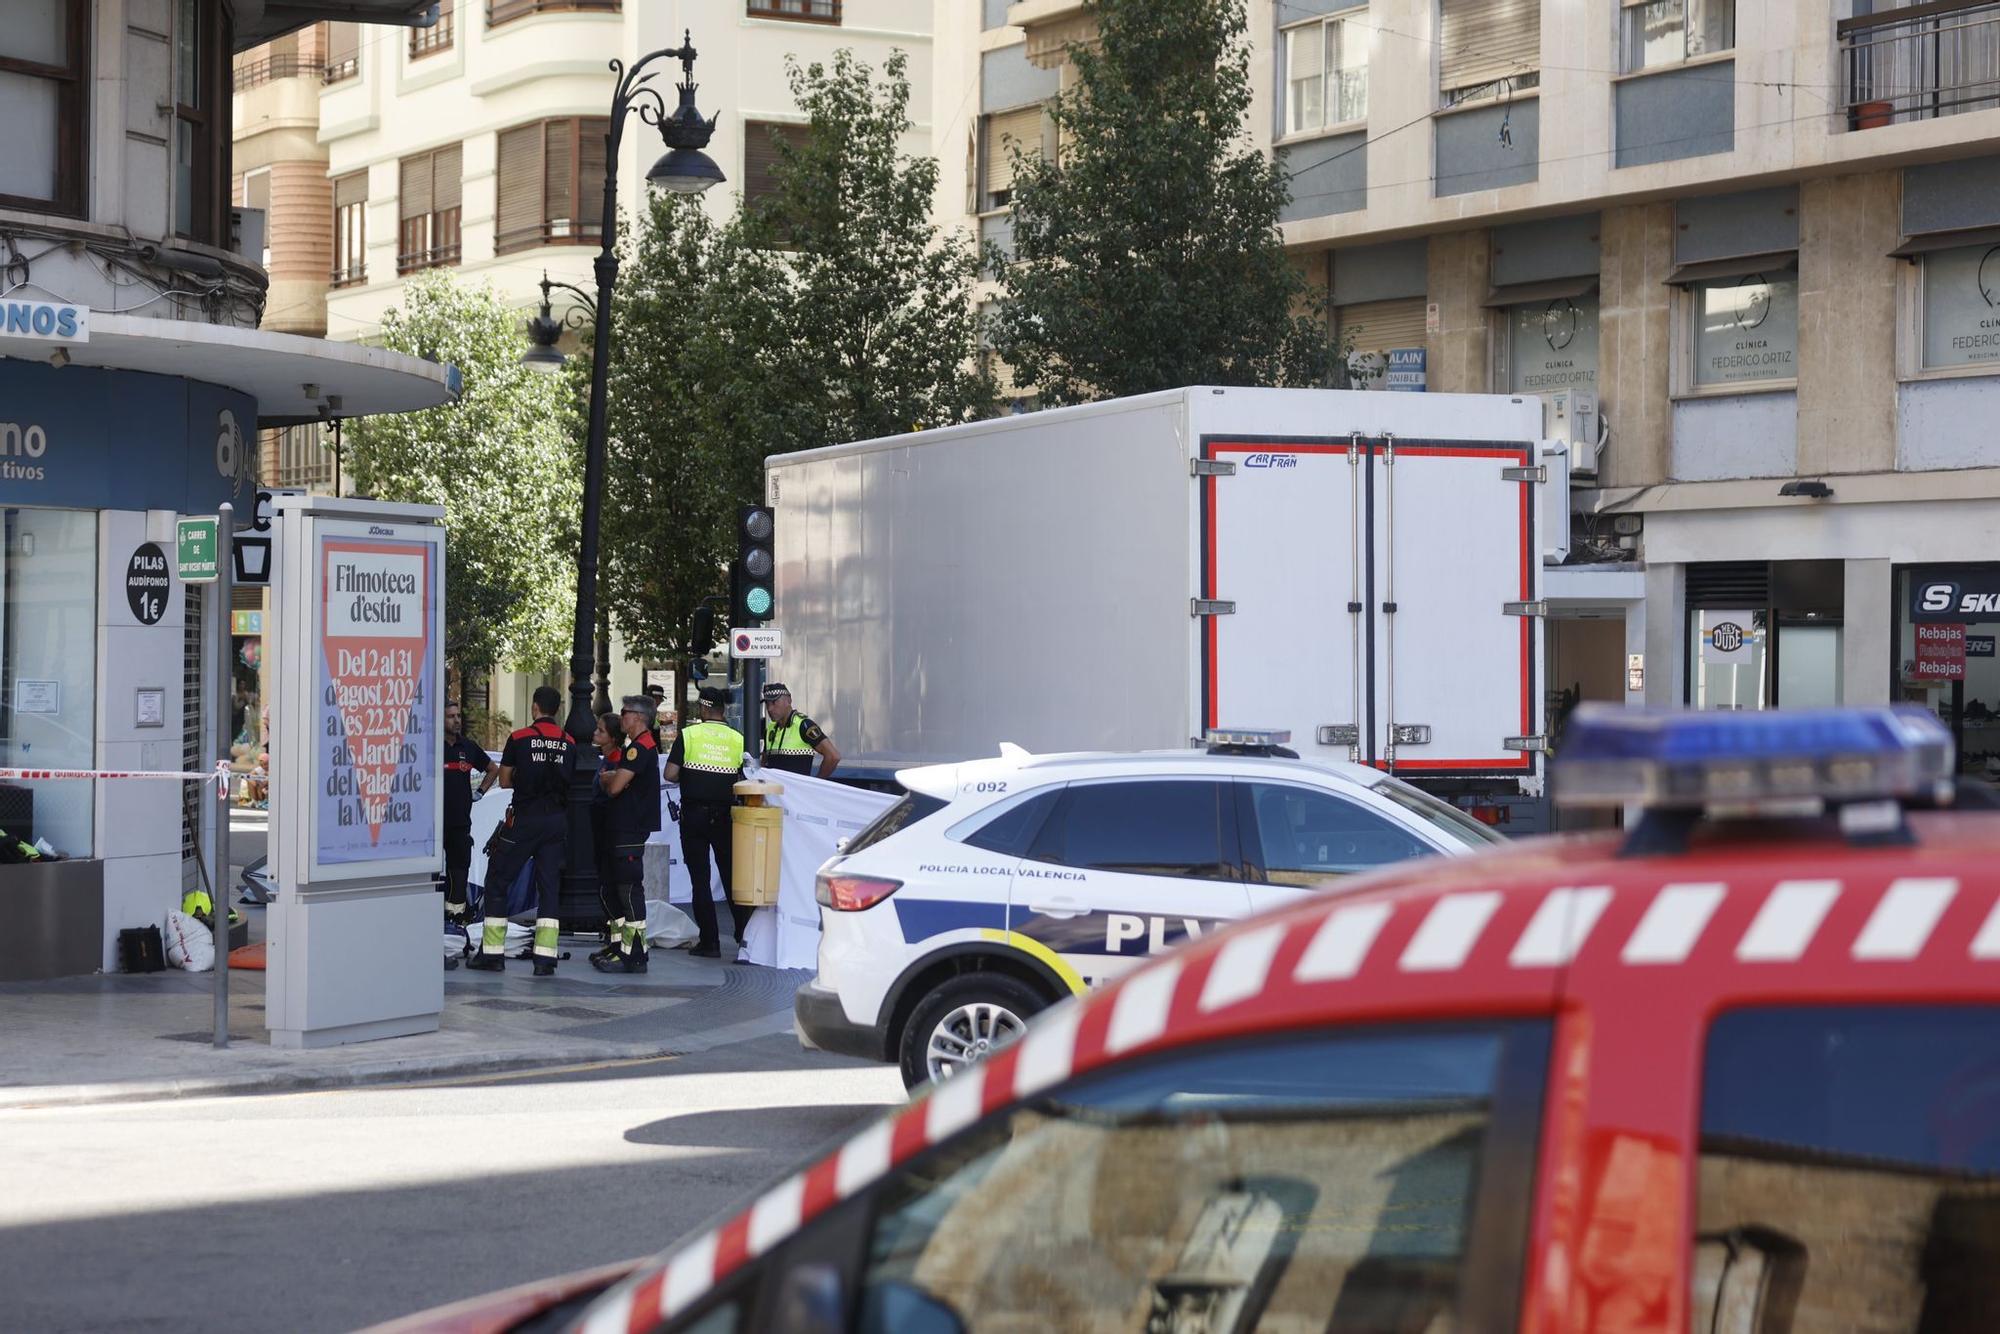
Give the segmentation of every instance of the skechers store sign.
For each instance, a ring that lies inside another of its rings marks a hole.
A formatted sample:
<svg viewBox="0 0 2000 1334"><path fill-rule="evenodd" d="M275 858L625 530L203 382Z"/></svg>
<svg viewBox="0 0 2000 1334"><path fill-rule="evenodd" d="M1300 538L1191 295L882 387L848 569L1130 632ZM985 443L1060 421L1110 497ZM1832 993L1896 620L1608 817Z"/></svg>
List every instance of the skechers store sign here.
<svg viewBox="0 0 2000 1334"><path fill-rule="evenodd" d="M173 376L72 366L58 369L38 362L0 358L0 505L208 513L225 500L242 503L251 495L246 484L254 463L256 404L247 394Z"/></svg>
<svg viewBox="0 0 2000 1334"><path fill-rule="evenodd" d="M2000 622L2000 571L1968 567L1964 570L1913 578L1911 584L1911 620L1919 624Z"/></svg>

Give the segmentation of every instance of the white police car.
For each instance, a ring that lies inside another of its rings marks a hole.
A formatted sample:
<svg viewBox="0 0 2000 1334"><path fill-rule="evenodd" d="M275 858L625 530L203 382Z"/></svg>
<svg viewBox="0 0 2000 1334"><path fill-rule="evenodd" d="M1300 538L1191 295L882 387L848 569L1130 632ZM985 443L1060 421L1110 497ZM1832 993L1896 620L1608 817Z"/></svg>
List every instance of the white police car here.
<svg viewBox="0 0 2000 1334"><path fill-rule="evenodd" d="M1020 1033L1028 1016L1211 928L1298 897L1345 874L1433 854L1460 854L1501 840L1489 829L1439 799L1369 767L1297 759L1280 732L1215 732L1207 751L1035 756L1008 745L997 758L905 770L897 776L908 793L820 869L817 886L822 932L816 977L795 996L796 1028L808 1046L900 1064L909 1087L945 1076Z"/></svg>

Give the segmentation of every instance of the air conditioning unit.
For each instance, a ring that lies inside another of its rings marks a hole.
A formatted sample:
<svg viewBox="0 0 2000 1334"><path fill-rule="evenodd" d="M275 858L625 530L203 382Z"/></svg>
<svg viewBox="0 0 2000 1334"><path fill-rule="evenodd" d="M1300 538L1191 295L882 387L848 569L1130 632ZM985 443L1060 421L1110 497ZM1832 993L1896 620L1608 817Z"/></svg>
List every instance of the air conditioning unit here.
<svg viewBox="0 0 2000 1334"><path fill-rule="evenodd" d="M1598 400L1594 392L1570 388L1554 391L1543 396L1545 418L1544 437L1569 444L1570 470L1574 475L1595 476L1598 470L1599 449L1603 438Z"/></svg>

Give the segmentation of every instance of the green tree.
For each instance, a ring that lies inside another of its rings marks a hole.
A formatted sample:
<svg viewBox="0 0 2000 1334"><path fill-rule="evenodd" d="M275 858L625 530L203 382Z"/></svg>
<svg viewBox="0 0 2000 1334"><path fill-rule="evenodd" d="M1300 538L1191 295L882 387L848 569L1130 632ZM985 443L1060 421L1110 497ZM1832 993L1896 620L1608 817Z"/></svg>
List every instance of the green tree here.
<svg viewBox="0 0 2000 1334"><path fill-rule="evenodd" d="M995 346L1022 385L1032 385L1045 403L1068 403L1190 385L1314 385L1326 383L1334 361L1322 302L1283 251L1277 220L1290 188L1280 167L1247 142L1246 121L1252 98L1244 0L1095 0L1099 40L1069 47L1079 80L1052 105L1061 151L1053 160L1014 146L1014 254L997 262L1006 295L996 317Z"/></svg>
<svg viewBox="0 0 2000 1334"><path fill-rule="evenodd" d="M783 247L788 278L770 328L784 340L789 397L797 408L791 447L801 448L866 439L977 419L992 412L995 392L978 356L980 329L973 296L980 269L979 249L962 233L940 233L930 218L939 175L936 159L903 154L901 140L912 128L906 54L892 52L879 76L842 49L829 65L787 63L793 98L810 123L798 143L776 138L776 192L741 214L732 229L738 245L768 251Z"/></svg>
<svg viewBox="0 0 2000 1334"><path fill-rule="evenodd" d="M446 535L446 662L461 675L501 667L538 667L565 653L573 617L575 528L581 488L572 445L573 397L561 379L521 366L522 319L488 287L464 285L445 269L424 273L407 285L403 306L386 312L381 339L383 346L458 368L463 389L456 401L421 412L357 419L346 430L353 476L361 492L382 500L443 505Z"/></svg>
<svg viewBox="0 0 2000 1334"><path fill-rule="evenodd" d="M655 659L683 654L689 613L702 598L725 590L737 507L761 496L761 460L787 438L789 405L777 384L785 375L776 312L782 310L782 275L766 253L745 249L694 200L672 196L652 200L644 226L623 245L627 257L614 300L615 335L608 379L607 492L602 521L602 594L632 653Z"/></svg>
<svg viewBox="0 0 2000 1334"><path fill-rule="evenodd" d="M775 193L719 224L695 202L655 200L624 249L626 260L614 305L615 335L609 387L604 576L614 620L634 652L663 659L684 653L688 617L702 597L725 592L737 508L760 500L765 456L976 419L992 411L993 386L978 366L978 328L972 297L980 256L968 238L940 235L929 217L938 174L935 160L903 154L900 139L911 128L906 58L892 55L880 77L842 50L830 64L788 68L797 105L811 118L798 143L778 140Z"/></svg>

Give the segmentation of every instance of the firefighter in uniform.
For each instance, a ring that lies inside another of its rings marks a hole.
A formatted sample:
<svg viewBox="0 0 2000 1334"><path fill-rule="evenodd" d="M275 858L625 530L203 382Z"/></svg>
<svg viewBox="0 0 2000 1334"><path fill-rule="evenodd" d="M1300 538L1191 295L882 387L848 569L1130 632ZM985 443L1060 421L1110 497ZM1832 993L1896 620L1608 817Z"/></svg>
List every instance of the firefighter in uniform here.
<svg viewBox="0 0 2000 1334"><path fill-rule="evenodd" d="M471 806L496 784L498 773L484 749L463 735L462 706L454 700L446 705L444 717L444 777L443 784L446 915L452 922L462 922L467 914L469 871L472 847ZM470 775L475 769L484 775L476 791L473 786Z"/></svg>
<svg viewBox="0 0 2000 1334"><path fill-rule="evenodd" d="M648 837L660 827L661 770L652 728L656 709L648 695L625 696L621 704L622 747L602 775L601 786L608 799L606 829L610 843L609 854L600 861L609 869L609 900L618 910L611 924L618 952L592 956L593 966L603 972L643 973L647 971L646 904L643 882L643 856Z"/></svg>
<svg viewBox="0 0 2000 1334"><path fill-rule="evenodd" d="M733 855L731 819L735 783L741 779L745 749L741 735L721 721L728 695L714 687L701 690L701 722L682 729L673 744L665 772L666 782L680 784L682 807L680 819L681 843L692 885L692 907L700 938L690 953L693 957L720 958L719 937L709 878L711 850L721 873L726 896L732 883ZM750 910L729 901L737 944L741 945Z"/></svg>
<svg viewBox="0 0 2000 1334"><path fill-rule="evenodd" d="M840 761L840 754L823 730L810 718L794 709L788 687L782 683L773 682L763 687L762 698L767 718L760 764L764 767L810 776L815 753L821 757L820 779L831 778Z"/></svg>
<svg viewBox="0 0 2000 1334"><path fill-rule="evenodd" d="M556 970L560 921L558 911L560 884L566 856L568 795L575 768L574 744L553 718L563 699L557 690L547 685L537 688L532 699L534 722L512 734L504 746L499 769L499 785L514 792L507 820L488 865L481 949L466 965L475 970L503 971L508 920L505 911L507 891L523 866L533 860L538 904L533 943L535 977L552 976Z"/></svg>
<svg viewBox="0 0 2000 1334"><path fill-rule="evenodd" d="M592 744L598 755L596 786L591 811L592 844L599 897L605 923L602 948L588 956L594 966L598 959L616 957L620 951L619 929L624 917L623 892L614 887L611 864L612 841L609 830L609 797L604 788L604 780L614 769L622 755L625 743L619 712L607 711L597 716Z"/></svg>

